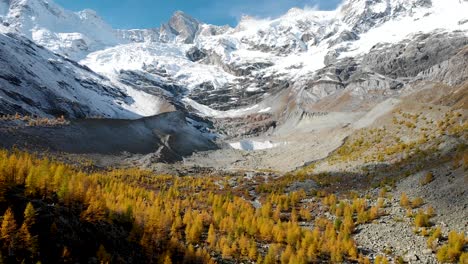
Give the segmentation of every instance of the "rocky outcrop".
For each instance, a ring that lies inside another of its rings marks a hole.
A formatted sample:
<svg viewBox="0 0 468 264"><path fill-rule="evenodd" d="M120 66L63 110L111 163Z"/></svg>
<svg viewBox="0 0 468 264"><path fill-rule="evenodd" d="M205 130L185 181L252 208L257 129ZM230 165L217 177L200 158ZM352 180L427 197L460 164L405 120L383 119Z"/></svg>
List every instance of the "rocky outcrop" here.
<svg viewBox="0 0 468 264"><path fill-rule="evenodd" d="M362 67L373 70L381 74L395 78L400 77L414 77L419 73L428 69L435 65L447 60L454 55L463 47L468 44L468 38L463 32L443 33L434 32L429 34L420 34L411 39L405 41L394 45L382 44L376 46L367 54L362 58Z"/></svg>
<svg viewBox="0 0 468 264"><path fill-rule="evenodd" d="M119 79L121 82L131 86L138 87L138 89L143 90L149 94L168 97L181 97L182 94L186 92L186 89L173 83L172 81L168 80L162 81L157 79L153 76L143 72L138 71L124 70L119 71Z"/></svg>
<svg viewBox="0 0 468 264"><path fill-rule="evenodd" d="M201 60L205 58L207 55L204 51L195 46L193 47L191 47L186 53L187 58L193 62L196 62Z"/></svg>
<svg viewBox="0 0 468 264"><path fill-rule="evenodd" d="M198 31L200 26L200 22L193 18L178 10L171 18L168 23L161 26L160 33L160 38L163 42L167 42L175 40L182 43L188 44L193 43L195 37Z"/></svg>
<svg viewBox="0 0 468 264"><path fill-rule="evenodd" d="M359 35L354 32L346 30L342 32L337 36L337 37L332 40L331 40L328 42L330 47L334 46L343 42L359 40Z"/></svg>
<svg viewBox="0 0 468 264"><path fill-rule="evenodd" d="M397 94L399 90L409 83L421 79L443 82L449 85L457 85L464 82L467 78L466 49L468 38L462 32L442 33L435 32L431 34L421 34L397 44L380 44L373 47L369 53L357 58L339 58L339 50L331 50L325 58L326 67L317 71L306 83L298 83L293 86L305 87L303 96L307 96L312 102L316 102L326 97L343 90L348 91L351 95L368 97L377 96L383 98Z"/></svg>
<svg viewBox="0 0 468 264"><path fill-rule="evenodd" d="M444 61L441 63L419 73L417 77L425 79L432 81L441 82L451 86L454 86L462 84L468 80L468 45L462 48L461 48L459 52L448 60Z"/></svg>
<svg viewBox="0 0 468 264"><path fill-rule="evenodd" d="M214 120L214 126L217 131L222 131L223 136L224 134L228 138L239 138L247 136L250 137L263 135L268 132L276 128L277 123L271 115L267 114L252 114L246 116L235 118L227 118Z"/></svg>

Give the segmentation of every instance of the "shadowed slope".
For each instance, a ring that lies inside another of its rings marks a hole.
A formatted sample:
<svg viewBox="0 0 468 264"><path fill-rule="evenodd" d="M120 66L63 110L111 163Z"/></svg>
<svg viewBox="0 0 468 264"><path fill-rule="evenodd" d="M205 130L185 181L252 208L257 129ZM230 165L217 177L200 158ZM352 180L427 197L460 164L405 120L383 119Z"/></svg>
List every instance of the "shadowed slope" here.
<svg viewBox="0 0 468 264"><path fill-rule="evenodd" d="M182 156L189 155L195 151L204 151L218 148L211 140L186 122L185 117L181 112L172 112L156 116L133 120L94 119L76 120L71 121L70 125L55 127L22 127L13 133L8 133L7 130L12 128L12 124L4 126L0 131L1 145L5 147L19 146L45 148L55 151L83 154L95 153L100 154L119 154L123 152L128 152L136 154L146 154L156 152L160 159L166 161L180 160Z"/></svg>

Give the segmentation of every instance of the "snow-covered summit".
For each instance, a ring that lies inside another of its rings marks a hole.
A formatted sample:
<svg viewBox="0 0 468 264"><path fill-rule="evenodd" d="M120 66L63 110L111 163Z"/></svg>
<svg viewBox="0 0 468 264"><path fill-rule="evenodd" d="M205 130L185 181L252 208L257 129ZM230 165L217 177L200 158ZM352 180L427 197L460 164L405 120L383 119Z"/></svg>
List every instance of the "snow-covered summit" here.
<svg viewBox="0 0 468 264"><path fill-rule="evenodd" d="M112 46L126 42L117 33L92 10L86 10L76 13L64 9L58 5L51 1L41 0L10 0L12 1L1 0L0 14L4 23L8 25L9 31L22 34L39 44L44 46L53 51L57 52L74 59L80 59L90 52L98 50L108 46Z"/></svg>
<svg viewBox="0 0 468 264"><path fill-rule="evenodd" d="M340 19L353 30L358 33L362 33L372 28L380 25L387 21L404 16L410 16L419 9L426 9L432 7L432 0L371 0L373 1L365 0L347 0L338 8Z"/></svg>

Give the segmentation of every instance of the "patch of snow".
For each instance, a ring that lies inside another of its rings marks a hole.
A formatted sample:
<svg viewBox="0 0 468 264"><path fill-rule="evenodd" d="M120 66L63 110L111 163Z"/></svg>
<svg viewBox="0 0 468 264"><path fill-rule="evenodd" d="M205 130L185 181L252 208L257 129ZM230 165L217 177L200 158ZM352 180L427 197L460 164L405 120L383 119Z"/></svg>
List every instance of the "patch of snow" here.
<svg viewBox="0 0 468 264"><path fill-rule="evenodd" d="M254 84L250 85L246 90L248 92L254 92L259 90L261 89Z"/></svg>
<svg viewBox="0 0 468 264"><path fill-rule="evenodd" d="M387 7L387 6L386 2L382 2L384 1L374 4L376 5L371 6L372 11L375 13L384 13L386 11Z"/></svg>
<svg viewBox="0 0 468 264"><path fill-rule="evenodd" d="M125 92L133 99L133 103L127 104L122 105L123 108L135 113L141 116L151 116L159 114L163 111L162 107L165 102L162 98L134 89L129 86L123 86Z"/></svg>
<svg viewBox="0 0 468 264"><path fill-rule="evenodd" d="M247 151L251 151L269 149L274 148L280 145L279 143L274 143L270 141L266 141L260 142L262 141L244 140L240 140L242 141L230 143L230 146L235 149Z"/></svg>
<svg viewBox="0 0 468 264"><path fill-rule="evenodd" d="M325 75L321 77L318 81L318 82L323 81L336 81L329 76L327 75Z"/></svg>
<svg viewBox="0 0 468 264"><path fill-rule="evenodd" d="M262 109L257 112L259 113L265 113L270 111L271 109L271 107L267 107L267 108Z"/></svg>
<svg viewBox="0 0 468 264"><path fill-rule="evenodd" d="M193 100L189 98L186 97L182 99L184 103L192 107L202 116L207 116L217 118L229 118L238 117L252 112L259 107L258 105L254 105L250 107L230 110L226 111L222 111L213 109L205 105L200 104Z"/></svg>

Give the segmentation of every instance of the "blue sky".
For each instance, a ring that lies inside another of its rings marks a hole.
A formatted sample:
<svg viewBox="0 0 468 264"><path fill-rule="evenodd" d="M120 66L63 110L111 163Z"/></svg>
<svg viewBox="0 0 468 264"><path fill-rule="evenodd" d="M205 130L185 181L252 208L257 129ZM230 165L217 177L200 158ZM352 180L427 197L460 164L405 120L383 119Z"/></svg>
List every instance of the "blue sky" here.
<svg viewBox="0 0 468 264"><path fill-rule="evenodd" d="M94 10L109 23L115 28L142 28L159 27L160 24L166 22L175 11L181 10L203 22L219 25L229 24L234 26L242 15L250 15L258 17L274 17L282 14L292 7L317 6L321 9L327 10L334 9L342 0L233 0L229 1L223 0L117 0L56 0L54 1L67 9L77 11L88 8Z"/></svg>

